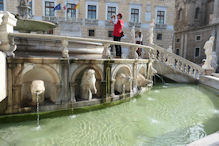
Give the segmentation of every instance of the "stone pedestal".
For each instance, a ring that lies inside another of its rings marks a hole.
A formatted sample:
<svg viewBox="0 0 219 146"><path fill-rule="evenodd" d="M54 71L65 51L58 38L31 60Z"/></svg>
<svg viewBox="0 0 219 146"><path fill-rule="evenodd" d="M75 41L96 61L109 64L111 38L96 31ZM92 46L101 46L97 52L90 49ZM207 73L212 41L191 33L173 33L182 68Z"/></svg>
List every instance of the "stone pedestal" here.
<svg viewBox="0 0 219 146"><path fill-rule="evenodd" d="M8 36L9 33L13 33L13 27L16 26L17 18L16 20L15 16L8 12L4 11L0 11L0 43L1 41L0 46L0 51L6 52L6 53L14 51L14 47L10 45L11 42Z"/></svg>

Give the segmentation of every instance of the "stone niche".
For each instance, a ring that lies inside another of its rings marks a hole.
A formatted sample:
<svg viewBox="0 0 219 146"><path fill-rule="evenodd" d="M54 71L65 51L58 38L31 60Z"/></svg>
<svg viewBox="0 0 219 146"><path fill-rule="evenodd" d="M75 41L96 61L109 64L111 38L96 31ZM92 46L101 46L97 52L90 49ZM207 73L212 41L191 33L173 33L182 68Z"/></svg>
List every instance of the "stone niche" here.
<svg viewBox="0 0 219 146"><path fill-rule="evenodd" d="M81 91L80 84L81 86L82 77L85 71L87 71L89 69L93 69L95 72L96 83L95 84L97 91L97 93L92 95L93 96L92 99L100 99L101 97L101 83L103 80L103 74L101 70L102 69L100 69L96 66L84 66L77 68L73 74L72 77L72 85L73 83L72 90L73 94L72 96L77 103L77 101L81 101L86 100L82 98L84 97L81 97L82 93L81 95Z"/></svg>
<svg viewBox="0 0 219 146"><path fill-rule="evenodd" d="M57 93L57 86L60 82L59 76L58 75L50 66L44 65L30 65L24 69L27 69L27 71L24 70L22 74L20 75L21 79L20 81L21 89L21 95L20 93L21 99L21 107L24 107L33 105L35 103L32 103L32 97L30 89L31 84L33 80L40 80L44 81L45 87L45 92L44 97L45 95L45 102L44 100L43 104L48 104L55 103L58 91ZM14 98L18 98L20 97L16 97Z"/></svg>

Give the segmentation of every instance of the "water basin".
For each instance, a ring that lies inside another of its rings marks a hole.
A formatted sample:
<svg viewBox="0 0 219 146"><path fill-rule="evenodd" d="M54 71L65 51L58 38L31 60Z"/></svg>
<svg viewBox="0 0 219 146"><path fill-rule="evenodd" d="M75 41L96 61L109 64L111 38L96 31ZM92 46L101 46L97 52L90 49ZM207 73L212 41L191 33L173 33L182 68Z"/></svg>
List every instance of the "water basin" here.
<svg viewBox="0 0 219 146"><path fill-rule="evenodd" d="M201 86L197 85L173 84L167 84L164 89L163 85L154 86L152 90L141 97L119 105L103 109L80 114L53 118L49 119L44 119L40 121L40 128L37 128L36 121L23 122L19 123L5 124L0 124L0 144L7 145L27 146L32 145L59 145L102 146L138 146L147 145L152 146L185 145L219 130L219 98L216 94Z"/></svg>

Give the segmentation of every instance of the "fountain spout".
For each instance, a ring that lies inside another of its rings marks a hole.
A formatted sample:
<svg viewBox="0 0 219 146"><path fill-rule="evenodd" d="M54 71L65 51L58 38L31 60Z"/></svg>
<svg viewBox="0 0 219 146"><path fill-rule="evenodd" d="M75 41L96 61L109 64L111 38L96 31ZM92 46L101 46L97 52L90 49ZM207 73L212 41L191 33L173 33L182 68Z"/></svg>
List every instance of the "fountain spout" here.
<svg viewBox="0 0 219 146"><path fill-rule="evenodd" d="M39 101L39 102L41 105L44 101L44 94L45 90L44 81L40 80L34 80L33 82L32 80L31 89L32 99L32 103L35 105L37 102L37 95L39 98L38 97Z"/></svg>
<svg viewBox="0 0 219 146"><path fill-rule="evenodd" d="M40 128L39 119L39 104L43 102L44 100L44 94L45 90L44 81L40 80L34 80L33 82L32 80L31 89L32 97L32 101L34 105L37 104L37 129Z"/></svg>

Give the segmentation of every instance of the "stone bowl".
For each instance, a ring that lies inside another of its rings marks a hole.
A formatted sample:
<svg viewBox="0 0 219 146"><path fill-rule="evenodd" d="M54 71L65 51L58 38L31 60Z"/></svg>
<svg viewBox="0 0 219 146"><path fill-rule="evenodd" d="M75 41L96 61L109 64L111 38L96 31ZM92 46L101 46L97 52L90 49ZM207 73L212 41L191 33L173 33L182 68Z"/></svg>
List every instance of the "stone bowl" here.
<svg viewBox="0 0 219 146"><path fill-rule="evenodd" d="M56 27L56 25L55 24L50 22L37 20L27 19L18 19L17 24L17 25L14 29L20 32L43 32L48 31Z"/></svg>

